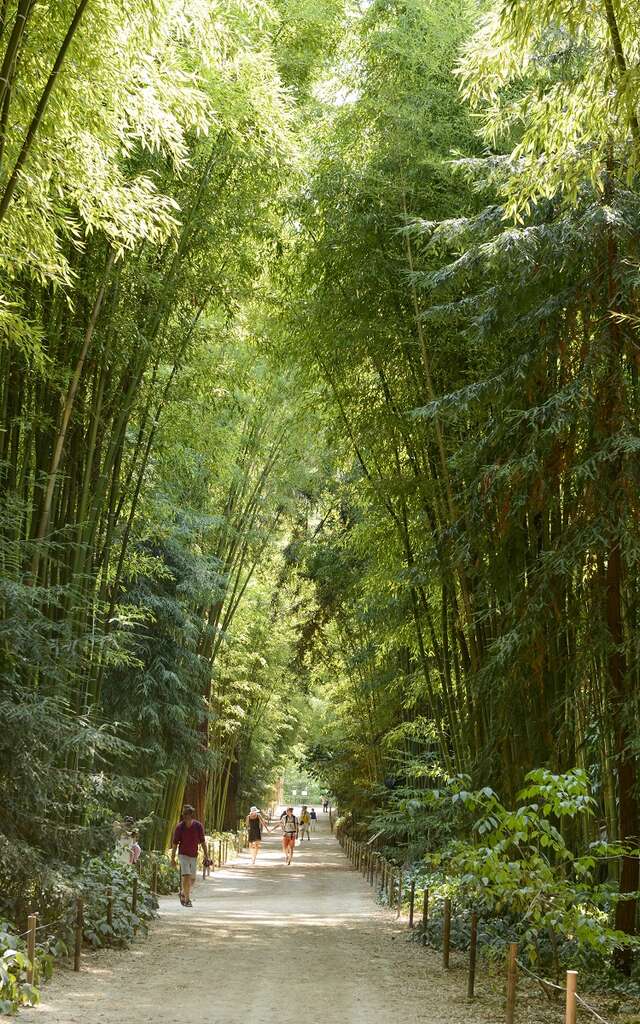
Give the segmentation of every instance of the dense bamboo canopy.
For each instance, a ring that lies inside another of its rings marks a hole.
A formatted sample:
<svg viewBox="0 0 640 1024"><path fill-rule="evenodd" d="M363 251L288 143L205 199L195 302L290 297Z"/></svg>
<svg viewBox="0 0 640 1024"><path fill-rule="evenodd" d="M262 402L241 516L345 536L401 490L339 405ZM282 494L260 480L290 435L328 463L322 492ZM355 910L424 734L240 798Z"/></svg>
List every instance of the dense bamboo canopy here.
<svg viewBox="0 0 640 1024"><path fill-rule="evenodd" d="M541 887L557 911L539 922L568 941L584 938L562 907L589 906L604 946L628 972L638 923L640 706L639 469L640 6L633 0L581 3L454 0L130 0L3 0L0 12L0 652L0 915L19 920L16 879L44 887L87 856L110 850L113 819L129 813L140 822L147 846L163 851L186 798L210 830L234 829L247 804L264 800L292 758L318 777L340 806L345 830L378 835L399 860L473 877L491 828L508 864L530 863L510 813L523 800L552 847ZM569 891L571 865L593 888Z"/></svg>

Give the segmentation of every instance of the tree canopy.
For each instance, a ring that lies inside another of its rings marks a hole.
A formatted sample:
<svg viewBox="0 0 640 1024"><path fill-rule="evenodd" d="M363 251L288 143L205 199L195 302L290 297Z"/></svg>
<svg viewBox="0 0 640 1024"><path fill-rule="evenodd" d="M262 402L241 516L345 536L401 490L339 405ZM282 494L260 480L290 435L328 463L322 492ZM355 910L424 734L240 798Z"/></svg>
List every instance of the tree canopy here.
<svg viewBox="0 0 640 1024"><path fill-rule="evenodd" d="M627 972L638 927L640 694L638 284L640 19L631 0L582 3L445 0L230 0L59 0L5 0L0 9L0 665L0 913L18 922L17 878L43 879L110 849L112 820L127 813L139 820L147 847L163 851L185 798L212 832L235 828L248 803L266 801L292 754L338 802L345 830L379 836L401 861L435 865L476 881L483 856L495 869L485 885L494 913L509 900L498 879L529 870L565 917L540 917L539 927L584 939L574 908L585 905Z"/></svg>

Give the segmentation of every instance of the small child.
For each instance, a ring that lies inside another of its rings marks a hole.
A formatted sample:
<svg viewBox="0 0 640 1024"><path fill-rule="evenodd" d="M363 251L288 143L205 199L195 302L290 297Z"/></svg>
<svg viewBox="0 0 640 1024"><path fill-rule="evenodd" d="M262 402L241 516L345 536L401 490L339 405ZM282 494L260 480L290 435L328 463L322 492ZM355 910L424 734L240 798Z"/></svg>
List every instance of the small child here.
<svg viewBox="0 0 640 1024"><path fill-rule="evenodd" d="M142 851L138 841L139 832L135 831L131 835L131 844L129 854L129 863L133 865L137 864Z"/></svg>

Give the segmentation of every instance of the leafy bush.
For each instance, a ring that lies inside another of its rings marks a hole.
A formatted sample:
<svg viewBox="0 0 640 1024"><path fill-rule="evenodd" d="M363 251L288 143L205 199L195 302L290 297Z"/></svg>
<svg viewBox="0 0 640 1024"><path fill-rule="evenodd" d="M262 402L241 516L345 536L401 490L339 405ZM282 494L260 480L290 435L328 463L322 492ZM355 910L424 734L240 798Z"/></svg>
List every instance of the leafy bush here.
<svg viewBox="0 0 640 1024"><path fill-rule="evenodd" d="M21 1006L37 1003L39 998L37 988L27 983L27 974L28 960L23 940L11 932L7 922L0 921L0 1014L7 1014L12 1013Z"/></svg>
<svg viewBox="0 0 640 1024"><path fill-rule="evenodd" d="M51 871L40 891L39 897L33 904L39 911L35 972L37 981L47 980L51 975L55 960L68 956L75 942L75 926L78 896L83 898L83 941L94 949L109 946L124 948L138 935L146 935L150 922L156 913L158 904L145 880L131 866L119 864L114 858L94 858L85 862L82 867L66 874ZM19 929L0 921L0 1012L9 1013L28 1003L36 1003L39 997L38 988L27 984L27 959L25 939L16 934ZM159 866L159 878L165 879L165 884L177 887L177 874L165 859L163 866ZM132 909L133 882L137 879L138 891L136 911ZM106 917L110 890L112 903L111 924Z"/></svg>
<svg viewBox="0 0 640 1024"><path fill-rule="evenodd" d="M156 882L158 895L168 895L178 892L180 885L180 878L179 869L173 867L168 857L162 854L153 853L142 858L141 876L147 886L151 888L153 880L153 867L157 864L157 871Z"/></svg>
<svg viewBox="0 0 640 1024"><path fill-rule="evenodd" d="M577 769L557 775L544 768L528 773L515 810L505 807L490 787L469 791L466 776L445 779L439 787L421 791L406 787L394 797L390 811L379 814L371 825L389 839L399 831L409 853L416 846L412 837L441 819L448 819L449 839L420 857L406 875L415 881L417 893L429 888L430 908L427 940L439 947L442 936L442 900L447 896L453 899L455 911L451 939L459 949L468 946L471 910L480 912L479 939L485 954L503 957L506 942L516 939L532 964L550 969L557 977L562 963L603 969L616 949L640 945L640 941L610 927L616 902L620 898L615 883L599 880L600 866L626 852L622 845L596 841L575 853L563 834L578 831L569 827L569 822L593 815L593 803L585 773ZM438 826L438 835L441 840L444 830Z"/></svg>

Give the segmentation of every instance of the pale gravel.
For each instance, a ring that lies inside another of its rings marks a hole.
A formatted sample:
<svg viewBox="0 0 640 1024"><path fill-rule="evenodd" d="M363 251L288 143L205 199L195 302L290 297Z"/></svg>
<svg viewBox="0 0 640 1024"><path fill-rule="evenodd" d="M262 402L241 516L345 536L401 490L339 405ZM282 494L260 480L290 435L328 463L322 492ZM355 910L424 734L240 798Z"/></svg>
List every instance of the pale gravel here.
<svg viewBox="0 0 640 1024"><path fill-rule="evenodd" d="M84 954L81 974L60 970L43 991L41 1007L20 1012L20 1024L274 1024L500 1024L504 1019L501 995L483 984L478 1000L468 1003L462 961L446 974L437 955L407 941L407 923L375 905L369 885L353 869L329 831L325 815L311 841L296 849L293 866L284 865L277 835L269 836L254 868L246 854L196 887L193 909L182 909L176 897L162 897L160 915L147 940L138 940L128 952L104 951ZM522 1019L532 1021L540 1018L525 1011Z"/></svg>

